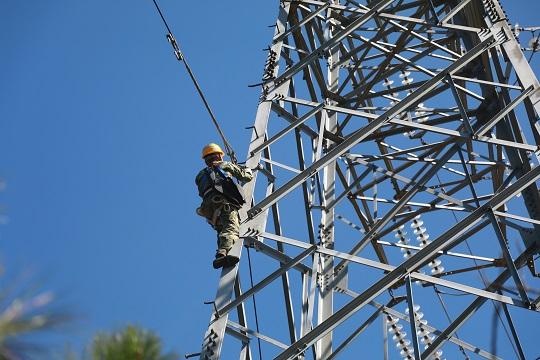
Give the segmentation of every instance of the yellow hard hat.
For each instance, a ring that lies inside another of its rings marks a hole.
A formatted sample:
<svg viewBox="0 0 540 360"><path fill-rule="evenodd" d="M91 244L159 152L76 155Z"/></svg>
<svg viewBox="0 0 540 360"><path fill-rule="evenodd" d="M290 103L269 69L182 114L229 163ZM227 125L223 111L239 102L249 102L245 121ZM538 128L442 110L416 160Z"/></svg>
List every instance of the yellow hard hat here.
<svg viewBox="0 0 540 360"><path fill-rule="evenodd" d="M224 154L224 153L220 147L220 146L214 143L210 143L203 147L202 152L202 158L204 158L209 155L212 154L218 153L222 155Z"/></svg>

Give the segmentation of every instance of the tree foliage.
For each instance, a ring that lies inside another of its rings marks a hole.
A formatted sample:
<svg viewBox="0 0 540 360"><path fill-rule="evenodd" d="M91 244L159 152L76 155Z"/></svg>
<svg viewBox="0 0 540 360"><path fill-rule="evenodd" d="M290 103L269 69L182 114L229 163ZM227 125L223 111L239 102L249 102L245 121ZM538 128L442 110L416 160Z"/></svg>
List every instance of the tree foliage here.
<svg viewBox="0 0 540 360"><path fill-rule="evenodd" d="M43 332L49 332L53 329L70 321L71 316L61 311L56 311L51 309L50 305L54 298L53 293L48 291L40 293L36 295L28 295L29 291L22 291L14 294L11 288L2 288L0 291L0 360L6 360L25 359L32 358L44 353L47 349L38 342L36 336Z"/></svg>
<svg viewBox="0 0 540 360"><path fill-rule="evenodd" d="M159 337L152 332L133 325L130 325L120 331L112 333L100 333L95 337L90 350L91 356L93 360L172 360L179 359L178 355L172 353L166 354L162 354L162 343Z"/></svg>

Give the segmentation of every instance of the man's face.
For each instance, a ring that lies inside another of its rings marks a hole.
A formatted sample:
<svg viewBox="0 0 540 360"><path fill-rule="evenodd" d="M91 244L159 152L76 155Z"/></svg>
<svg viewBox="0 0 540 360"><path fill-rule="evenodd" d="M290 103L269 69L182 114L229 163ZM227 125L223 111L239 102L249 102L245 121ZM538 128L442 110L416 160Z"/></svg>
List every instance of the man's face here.
<svg viewBox="0 0 540 360"><path fill-rule="evenodd" d="M215 153L209 155L204 158L205 162L208 166L214 166L221 162L223 159L223 155L219 153Z"/></svg>

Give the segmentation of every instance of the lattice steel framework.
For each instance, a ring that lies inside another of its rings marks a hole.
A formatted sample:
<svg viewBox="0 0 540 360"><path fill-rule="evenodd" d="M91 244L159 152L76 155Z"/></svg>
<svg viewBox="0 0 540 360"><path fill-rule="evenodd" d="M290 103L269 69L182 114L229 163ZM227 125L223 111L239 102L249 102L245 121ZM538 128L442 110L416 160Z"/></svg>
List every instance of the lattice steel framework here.
<svg viewBox="0 0 540 360"><path fill-rule="evenodd" d="M279 15L264 71L261 95L247 157L247 166L258 169L256 180L243 187L253 202L241 211L243 243L237 243L232 251L240 255L245 244L250 250L257 281L253 287L241 287L240 274L246 280L247 269L245 253L239 265L222 271L211 320L202 345L200 359L234 358L249 359L256 357L253 340L262 341L265 359L332 359L361 350L360 358L495 358L495 324L501 322L507 332L504 346L514 357L539 356L520 343L518 329L510 313L526 311L529 325L540 320L535 259L540 250L539 143L540 88L498 0L357 0L286 0L279 3ZM259 305L258 331L248 302L254 295ZM495 311L493 327L483 324L486 310Z"/></svg>

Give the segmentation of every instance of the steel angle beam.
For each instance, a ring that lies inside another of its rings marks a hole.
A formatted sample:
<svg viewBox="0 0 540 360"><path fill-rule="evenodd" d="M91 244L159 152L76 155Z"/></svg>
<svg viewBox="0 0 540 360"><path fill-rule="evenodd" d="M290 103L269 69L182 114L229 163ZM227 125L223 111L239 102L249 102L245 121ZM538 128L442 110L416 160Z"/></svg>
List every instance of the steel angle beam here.
<svg viewBox="0 0 540 360"><path fill-rule="evenodd" d="M460 283L455 282L417 272L411 272L409 275L416 280L433 284L438 285L466 293L483 297L496 301L507 304L523 308L529 308L529 305L523 301L507 296L477 288ZM394 271L397 267L357 256L352 255L331 249L327 249L322 247L316 247L315 252L325 255L332 256L354 263L389 272ZM309 245L303 242L285 237L267 233L260 234L265 238L306 249L312 249Z"/></svg>
<svg viewBox="0 0 540 360"><path fill-rule="evenodd" d="M250 338L250 337L235 329L231 326L227 326L226 331L227 334L231 335L239 340L244 343L249 343L251 339Z"/></svg>
<svg viewBox="0 0 540 360"><path fill-rule="evenodd" d="M488 38L476 46L442 72L438 74L400 102L364 127L358 130L351 135L344 139L344 141L334 147L329 151L320 159L314 163L263 200L251 208L248 212L249 218L253 218L301 184L301 183L347 151L392 119L396 115L420 102L427 93L439 85L447 74L452 74L458 71L465 66L472 60L495 43L494 39Z"/></svg>
<svg viewBox="0 0 540 360"><path fill-rule="evenodd" d="M526 358L524 354L522 346L511 316L509 311L506 305L502 305L503 310L508 323L510 327L513 338L519 354L520 360L525 360Z"/></svg>
<svg viewBox="0 0 540 360"><path fill-rule="evenodd" d="M249 341L252 339L248 336L240 333L240 332L244 332L252 336L260 339L278 347L285 350L288 346L281 342L266 335L257 332L243 326L233 321L228 320L227 327L227 331L231 330L236 331L235 336L244 341Z"/></svg>
<svg viewBox="0 0 540 360"><path fill-rule="evenodd" d="M393 178L410 186L414 186L419 183L406 177L390 171L384 169L380 167L369 163L361 159L356 159L357 162L378 172L388 177ZM452 204L463 207L469 210L473 210L473 207L469 206L463 201L459 199L455 198L440 191L437 191L433 189L428 187L422 186L421 191L424 191L443 200L445 200ZM435 160L435 164L447 163L447 161Z"/></svg>
<svg viewBox="0 0 540 360"><path fill-rule="evenodd" d="M372 324L383 311L383 307L380 307L364 322L357 329L353 331L349 337L342 342L332 353L326 360L331 360L337 357L346 347L350 345L350 343Z"/></svg>
<svg viewBox="0 0 540 360"><path fill-rule="evenodd" d="M537 182L540 172L528 162L538 163L540 137L534 100L538 91L533 73L518 67L522 59L519 54L509 54L516 45L504 18L498 17L496 0L455 0L451 2L403 0L328 0L282 0L261 83L262 87L246 165L255 170L256 179L243 187L250 203L241 210L241 239L231 251L240 255L242 244L257 250L257 259L251 264L258 281L243 294L239 288L239 279L248 269L244 266L223 270L216 296L216 312L212 314L201 354L201 359L237 358L232 347L222 347L226 334L241 340L240 360L252 359L253 339L268 340L281 352L276 359L337 359L346 347L361 346L352 341L362 332L376 325L378 334L380 316L397 316L394 309L380 306L351 328L342 323L380 294L406 290L405 278L423 283L422 294L443 286L477 300L469 308L449 319L429 305L442 306L430 297L415 297L434 323L451 323L447 330L429 329L437 337L420 357L425 358L450 340L463 350L489 359L495 356L459 339L455 333L488 300L524 308L534 308L538 300L529 305L531 280L520 272L524 259L513 246L500 260L493 252L519 232L529 252L539 251L540 212ZM502 268L503 274L494 284L484 284L474 277L452 276L458 272L475 271L486 266ZM455 248L464 240L479 241L484 238L496 246L464 254ZM441 260L448 269L431 276L419 270ZM410 238L392 242L393 234L414 225ZM360 232L342 234L334 222L340 219ZM368 265L377 280L367 281L355 271ZM256 297L259 310L249 311L247 300ZM353 297L349 303L334 300L341 292ZM420 229L422 219L428 231L437 222L427 247L427 230ZM519 294L500 291L516 282ZM378 350L369 344L362 344L371 357ZM239 311L237 324L228 319L235 309ZM264 345L261 357L268 358L272 349ZM347 290L349 286L366 290L356 295ZM511 335L514 343L520 343L516 326ZM484 7L496 9L484 19ZM392 358L391 350L386 343L385 358ZM250 325L257 323L257 332L248 327L248 316ZM400 319L410 321L412 317L401 314ZM495 216L498 230L490 226ZM388 344L387 326L382 336ZM522 123L524 109L529 119ZM238 284L233 296L231 284ZM525 354L527 343L520 344Z"/></svg>
<svg viewBox="0 0 540 360"><path fill-rule="evenodd" d="M278 85L303 69L307 65L317 59L327 51L338 44L342 40L377 14L383 9L396 0L381 0L373 5L371 9L364 14L361 15L346 28L321 45L318 49L315 50L299 62L295 64L275 79L274 83Z"/></svg>
<svg viewBox="0 0 540 360"><path fill-rule="evenodd" d="M269 275L262 280L252 288L246 291L238 297L231 302L221 308L218 308L216 315L218 318L223 316L227 314L237 306L242 303L247 299L255 294L290 269L299 263L315 251L316 247L313 245L294 258L289 262L285 264Z"/></svg>
<svg viewBox="0 0 540 360"><path fill-rule="evenodd" d="M432 166L429 170L422 174L421 178L402 195L399 200L380 220L376 221L365 235L349 252L352 255L356 254L362 250L369 242L377 240L380 230L394 218L403 207L421 190L425 189L425 185L438 171L446 161L452 157L460 146L460 143L456 143L444 153L438 161L436 165ZM342 260L336 267L338 271L342 269L346 266L347 262L346 260ZM426 168L427 164L423 166Z"/></svg>
<svg viewBox="0 0 540 360"><path fill-rule="evenodd" d="M455 226L450 229L431 243L415 254L388 274L375 284L336 312L324 322L317 326L310 332L301 338L295 343L276 357L275 360L286 360L292 359L316 341L322 336L336 327L384 291L390 288L408 274L416 270L436 255L437 252L456 245L455 241L459 236L477 223L485 214L489 209L498 207L502 205L511 197L520 192L540 177L540 167L537 167L519 179L513 184L496 195L487 203L472 213Z"/></svg>
<svg viewBox="0 0 540 360"><path fill-rule="evenodd" d="M292 258L285 254L269 246L262 242L257 240L252 237L248 237L244 241L245 246L252 247L270 257L273 258L283 264L290 262ZM302 273L311 274L311 268L301 263L294 265L293 268Z"/></svg>
<svg viewBox="0 0 540 360"><path fill-rule="evenodd" d="M285 32L280 34L275 38L274 38L273 42L276 43L283 40L288 36L302 27L306 24L311 21L329 8L331 4L329 1L328 3L324 4L304 18L299 22L285 31Z"/></svg>
<svg viewBox="0 0 540 360"><path fill-rule="evenodd" d="M439 254L468 259L473 259L478 261L482 261L490 263L495 263L500 259L472 255L468 254L452 252L448 251L440 251ZM379 240L378 243L382 245L402 248L414 250L420 250L423 248L419 246L406 245L384 241Z"/></svg>
<svg viewBox="0 0 540 360"><path fill-rule="evenodd" d="M531 67L523 53L518 42L514 40L514 35L510 26L506 19L506 15L503 10L498 0L485 0L486 6L489 8L487 12L486 21L492 34L504 39L501 45L516 74L518 80L524 89L533 88L533 90L528 96L538 116L540 116L540 84L535 75Z"/></svg>
<svg viewBox="0 0 540 360"><path fill-rule="evenodd" d="M421 19L409 16L398 15L393 13L381 11L377 16L384 19L392 19L398 21L414 23L416 24L429 26L433 28L449 29L478 34L482 29L469 26L447 23L449 22L438 24L426 21L425 19ZM353 14L364 14L368 11L362 8L354 7L350 7L342 5L330 5L331 9L341 10ZM309 4L319 6L323 6L326 2L314 0L284 0L291 2ZM414 5L422 4L421 2L417 1Z"/></svg>
<svg viewBox="0 0 540 360"><path fill-rule="evenodd" d="M501 358L482 349L476 346L466 342L451 335L447 340L458 346L460 346L469 351L487 359L496 360L502 360ZM405 321L409 321L409 316L406 315L390 307L380 304L375 301L371 301L369 305L381 310L385 313ZM358 296L358 293L349 289L340 289L339 291L349 296L354 298ZM432 325L425 324L424 327L432 333L436 335L441 334L441 331L431 326Z"/></svg>
<svg viewBox="0 0 540 360"><path fill-rule="evenodd" d="M440 21L441 24L445 24L446 23L450 20L461 10L472 0L462 0L459 4L451 9Z"/></svg>
<svg viewBox="0 0 540 360"><path fill-rule="evenodd" d="M405 277L407 299L409 315L409 321L411 328L411 337L413 341L413 346L415 357L415 359L420 359L420 351L417 333L417 327L414 306L415 306L414 302L414 298L412 288L411 276L409 275Z"/></svg>
<svg viewBox="0 0 540 360"><path fill-rule="evenodd" d="M308 112L297 120L293 122L288 126L283 129L269 139L264 142L260 145L254 148L250 153L251 157L252 156L264 149L268 147L299 126L320 112L324 108L324 104L321 104L316 107Z"/></svg>
<svg viewBox="0 0 540 360"><path fill-rule="evenodd" d="M298 121L298 118L274 102L272 102L272 110L277 114L285 119L290 123L292 124ZM300 124L297 128L312 138L317 138L318 134L317 132L316 132L310 127L304 124Z"/></svg>
<svg viewBox="0 0 540 360"><path fill-rule="evenodd" d="M216 318L212 313L209 326L205 334L200 355L200 360L220 360L224 337L227 326L228 315ZM215 300L215 307L222 308L229 303L233 292L239 264L231 268L224 268L221 273ZM262 102L259 106L252 134L249 153L263 142L266 131L271 104L267 102ZM275 36L285 31L289 14L290 3L283 3L279 8L279 12L278 19L276 23ZM244 192L248 200L252 198L254 190L254 182L250 182L244 185ZM270 53L276 54L276 60L279 61L279 55L281 52L282 42L277 42L270 48ZM246 166L253 168L257 167L259 162L260 153L252 157L246 162ZM241 257L242 241L237 241L231 250L231 254ZM245 234L253 224L242 224L240 230L240 234ZM286 90L287 83L275 88L275 93ZM272 70L273 74L277 74L279 67L277 64ZM240 214L242 217L246 217L245 209L241 209Z"/></svg>
<svg viewBox="0 0 540 360"><path fill-rule="evenodd" d="M478 136L481 136L487 133L494 126L501 120L511 111L524 100L526 96L527 96L532 92L533 88L531 85L530 87L526 89L517 97L496 115L485 124L479 129L474 134Z"/></svg>
<svg viewBox="0 0 540 360"><path fill-rule="evenodd" d="M433 342L421 355L422 360L426 360L440 349L449 338L454 335L465 322L472 317L487 300L486 298L478 297L459 315L456 318L442 333L438 334L438 337ZM515 266L519 268L525 265L528 259L532 254L537 253L539 249L535 246L531 246L515 260ZM506 270L498 276L486 289L490 290L496 289L512 276L510 270Z"/></svg>

